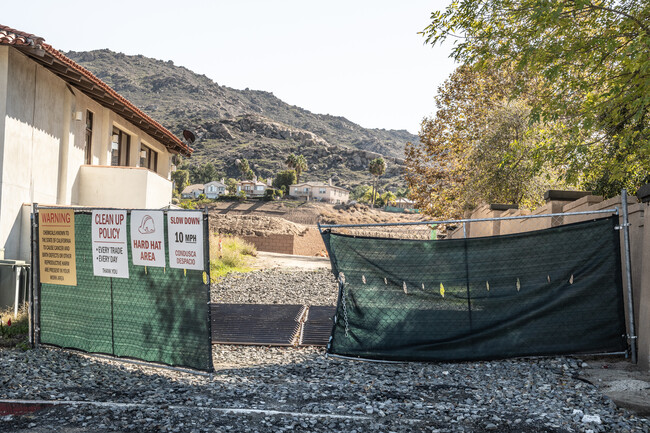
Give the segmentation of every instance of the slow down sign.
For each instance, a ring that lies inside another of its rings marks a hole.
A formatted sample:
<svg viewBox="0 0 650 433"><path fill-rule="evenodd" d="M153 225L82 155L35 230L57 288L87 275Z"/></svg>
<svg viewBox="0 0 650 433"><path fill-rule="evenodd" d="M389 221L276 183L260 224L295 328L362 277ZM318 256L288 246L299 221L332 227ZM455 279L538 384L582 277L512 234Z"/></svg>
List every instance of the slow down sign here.
<svg viewBox="0 0 650 433"><path fill-rule="evenodd" d="M168 214L168 238L170 262L170 267L175 268L197 270L204 270L204 259L203 250L204 246L203 231L203 216L202 212L180 211L170 211Z"/></svg>

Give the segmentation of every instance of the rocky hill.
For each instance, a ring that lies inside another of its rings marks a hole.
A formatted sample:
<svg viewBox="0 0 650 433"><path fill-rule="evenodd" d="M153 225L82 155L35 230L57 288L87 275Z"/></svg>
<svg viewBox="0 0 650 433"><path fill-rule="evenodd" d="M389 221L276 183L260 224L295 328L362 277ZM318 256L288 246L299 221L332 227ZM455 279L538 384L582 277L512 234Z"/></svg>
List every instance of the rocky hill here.
<svg viewBox="0 0 650 433"><path fill-rule="evenodd" d="M304 154L308 161L309 170L301 177L306 180L324 180L331 178L338 184L350 187L363 183L369 183L368 162L381 154L387 161L387 172L382 179L383 185L392 189L403 185L403 145L418 138L404 130L366 129L342 117L315 114L301 108L287 104L267 91L239 90L220 85L205 76L167 62L140 56L129 56L107 50L97 50L89 52L67 52L67 56L88 69L180 137L183 129L194 131L196 138L192 163L212 162L218 170L231 177L238 176L235 159L247 158L257 175L267 178L286 167L282 164L290 152Z"/></svg>

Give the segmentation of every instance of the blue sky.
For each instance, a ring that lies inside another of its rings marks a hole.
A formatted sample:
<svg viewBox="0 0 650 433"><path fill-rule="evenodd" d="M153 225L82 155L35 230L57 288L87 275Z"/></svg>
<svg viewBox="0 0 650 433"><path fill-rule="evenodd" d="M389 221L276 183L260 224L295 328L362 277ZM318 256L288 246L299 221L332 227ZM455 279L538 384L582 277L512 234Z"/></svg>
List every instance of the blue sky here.
<svg viewBox="0 0 650 433"><path fill-rule="evenodd" d="M434 96L438 88L456 66L448 56L452 46L433 47L424 45L424 38L416 33L428 25L430 12L446 7L450 0L368 1L261 1L253 0L201 2L192 0L176 1L161 0L156 2L117 1L101 3L75 1L57 2L37 0L29 3L11 2L3 7L2 24L43 37L57 49L80 51L105 48L115 51L172 61L229 87L270 91L286 102L319 113L343 116L365 127L408 130L417 134L422 119L434 112Z"/></svg>

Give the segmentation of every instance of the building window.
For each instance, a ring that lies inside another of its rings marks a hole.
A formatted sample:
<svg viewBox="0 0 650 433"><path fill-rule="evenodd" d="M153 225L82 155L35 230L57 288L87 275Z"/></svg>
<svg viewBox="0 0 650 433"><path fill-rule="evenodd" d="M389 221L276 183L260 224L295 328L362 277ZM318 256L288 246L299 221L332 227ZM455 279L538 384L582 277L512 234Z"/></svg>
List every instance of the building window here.
<svg viewBox="0 0 650 433"><path fill-rule="evenodd" d="M92 140L93 118L93 114L91 111L87 111L86 116L85 142L84 153L84 158L85 164L90 165L92 162Z"/></svg>
<svg viewBox="0 0 650 433"><path fill-rule="evenodd" d="M324 188L320 188L319 191L320 194L326 194L326 189Z"/></svg>
<svg viewBox="0 0 650 433"><path fill-rule="evenodd" d="M113 129L113 136L111 146L111 166L129 166L130 142L130 136L124 132L115 127Z"/></svg>
<svg viewBox="0 0 650 433"><path fill-rule="evenodd" d="M157 172L158 153L144 144L141 144L140 161L140 167L148 168L150 170Z"/></svg>

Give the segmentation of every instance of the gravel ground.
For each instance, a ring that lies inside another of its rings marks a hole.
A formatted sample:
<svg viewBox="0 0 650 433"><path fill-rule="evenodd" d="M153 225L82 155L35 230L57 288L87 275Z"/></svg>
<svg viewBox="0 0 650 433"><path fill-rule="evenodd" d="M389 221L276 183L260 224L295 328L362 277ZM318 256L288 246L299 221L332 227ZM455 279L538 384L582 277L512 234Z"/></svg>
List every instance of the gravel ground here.
<svg viewBox="0 0 650 433"><path fill-rule="evenodd" d="M619 409L593 386L578 379L582 364L580 360L563 358L464 363L425 363L391 364L368 363L326 358L320 349L304 349L228 346L215 346L214 357L216 374L200 375L98 358L56 349L42 349L25 352L0 348L0 362L4 369L0 383L0 398L110 403L60 405L26 416L7 416L0 418L0 431L15 432L191 432L346 431L412 432L649 432L648 421Z"/></svg>
<svg viewBox="0 0 650 433"><path fill-rule="evenodd" d="M313 271L301 271L277 269L271 269L247 273L232 273L217 283L212 285L211 294L211 301L217 303L284 304L319 305L336 305L338 289L336 281L330 270L324 269Z"/></svg>
<svg viewBox="0 0 650 433"><path fill-rule="evenodd" d="M32 414L0 417L0 432L70 433L91 432L323 432L563 432L650 432L648 421L616 407L610 399L579 378L588 366L575 358L554 358L464 363L367 363L326 357L322 348L278 348L216 345L213 350L215 373L207 375L130 363L51 348L24 352L0 347L0 410L3 399L24 400L42 400L61 403ZM270 270L241 275L231 275L212 288L212 301L327 305L336 302L336 283L328 271L306 272Z"/></svg>

